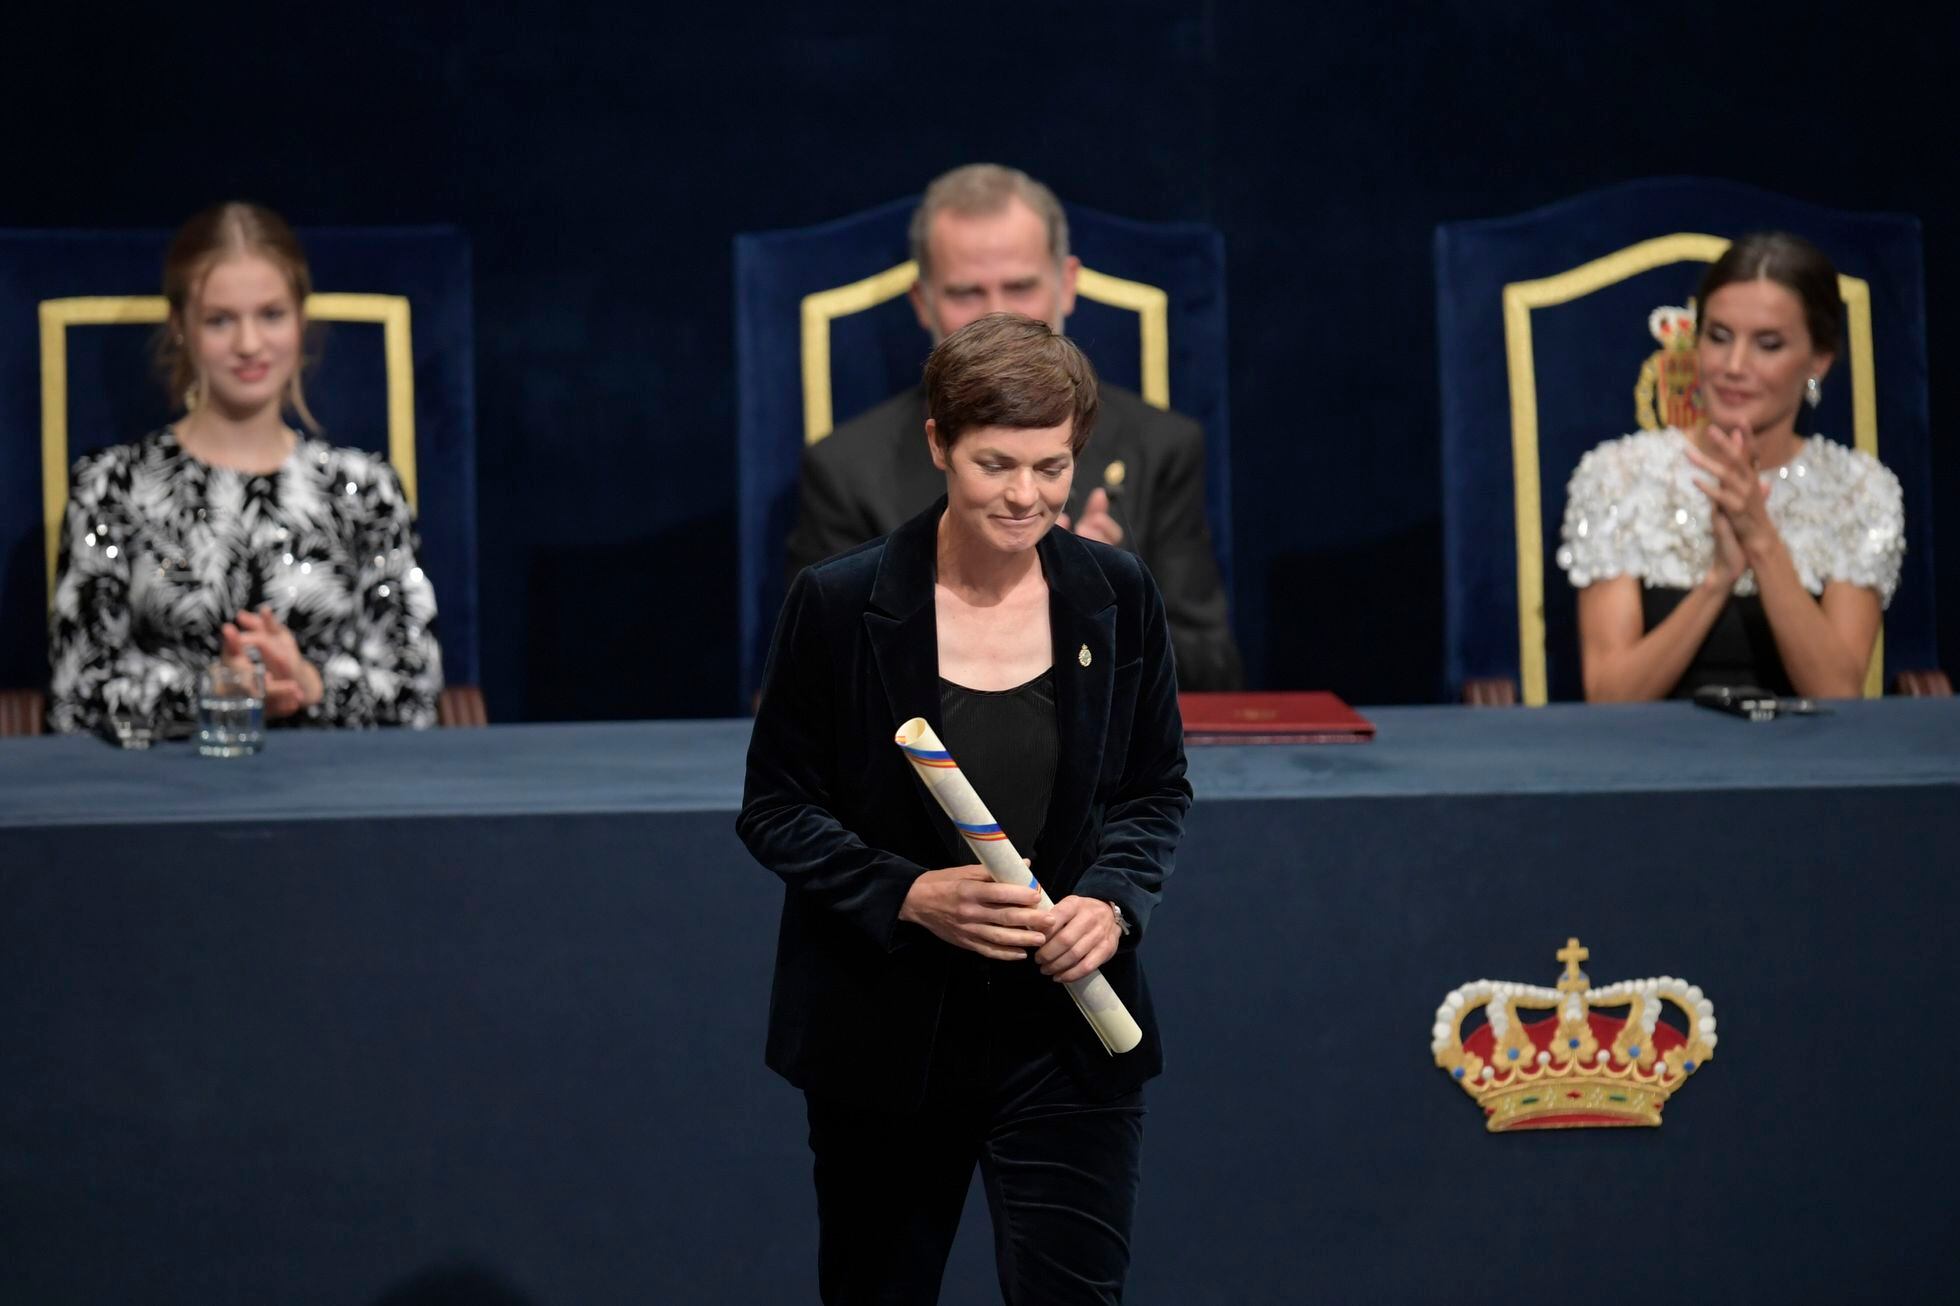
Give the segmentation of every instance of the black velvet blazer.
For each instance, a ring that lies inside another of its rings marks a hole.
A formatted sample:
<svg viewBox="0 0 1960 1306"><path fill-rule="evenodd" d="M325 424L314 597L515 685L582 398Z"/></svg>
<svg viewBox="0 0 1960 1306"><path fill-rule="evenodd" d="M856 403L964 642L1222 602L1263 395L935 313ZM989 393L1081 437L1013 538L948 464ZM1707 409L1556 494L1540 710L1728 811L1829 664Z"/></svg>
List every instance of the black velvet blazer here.
<svg viewBox="0 0 1960 1306"><path fill-rule="evenodd" d="M937 527L944 497L890 535L801 572L786 597L767 666L749 754L738 833L755 857L785 883L767 1046L767 1063L798 1087L905 1110L921 1098L948 975L978 958L896 917L912 882L922 871L975 862L893 741L897 726L916 715L941 728L934 593ZM1107 1054L1060 984L1036 986L1039 1008L1028 1016L1051 1029L1057 1053L1085 1090L1105 1098L1129 1091L1162 1069L1161 1045L1138 953L1175 853L1189 799L1172 653L1162 598L1136 556L1051 528L1036 547L1049 587L1059 755L1047 818L1036 848L1021 850L1054 900L1076 893L1118 903L1133 927L1103 972L1144 1030L1140 1047L1119 1056Z"/></svg>

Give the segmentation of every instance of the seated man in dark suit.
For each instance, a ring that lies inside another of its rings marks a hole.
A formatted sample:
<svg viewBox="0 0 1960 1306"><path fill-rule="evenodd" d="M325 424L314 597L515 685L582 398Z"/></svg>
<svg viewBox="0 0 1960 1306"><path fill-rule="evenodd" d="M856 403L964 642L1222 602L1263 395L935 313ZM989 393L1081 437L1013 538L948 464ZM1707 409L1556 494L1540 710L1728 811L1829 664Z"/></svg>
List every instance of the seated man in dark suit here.
<svg viewBox="0 0 1960 1306"><path fill-rule="evenodd" d="M1239 689L1243 676L1205 518L1203 431L1186 416L1153 408L1134 393L1104 384L1102 415L1092 442L1080 455L1069 512L1059 523L1077 533L1139 554L1163 593L1182 690ZM1052 192L1020 171L979 163L956 169L933 181L911 223L910 241L920 275L910 294L921 325L935 342L988 313L1011 310L1045 321L1058 331L1073 308L1079 260L1069 254L1066 216ZM944 490L944 476L934 468L925 436L926 407L923 386L901 393L853 419L805 451L801 475L799 517L789 541L789 573L896 529Z"/></svg>

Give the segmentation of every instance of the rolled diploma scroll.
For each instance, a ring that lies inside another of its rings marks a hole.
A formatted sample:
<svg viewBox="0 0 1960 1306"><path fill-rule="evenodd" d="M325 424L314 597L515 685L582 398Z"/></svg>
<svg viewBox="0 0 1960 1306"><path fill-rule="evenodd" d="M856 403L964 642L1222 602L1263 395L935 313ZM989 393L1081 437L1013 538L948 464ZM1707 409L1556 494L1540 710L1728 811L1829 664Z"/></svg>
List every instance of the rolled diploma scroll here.
<svg viewBox="0 0 1960 1306"><path fill-rule="evenodd" d="M902 724L895 739L930 792L966 841L979 862L1000 883L1037 888L1040 893L1040 909L1049 910L1054 905L927 722L917 717ZM1099 970L1064 986L1109 1053L1129 1052L1141 1042L1141 1029Z"/></svg>

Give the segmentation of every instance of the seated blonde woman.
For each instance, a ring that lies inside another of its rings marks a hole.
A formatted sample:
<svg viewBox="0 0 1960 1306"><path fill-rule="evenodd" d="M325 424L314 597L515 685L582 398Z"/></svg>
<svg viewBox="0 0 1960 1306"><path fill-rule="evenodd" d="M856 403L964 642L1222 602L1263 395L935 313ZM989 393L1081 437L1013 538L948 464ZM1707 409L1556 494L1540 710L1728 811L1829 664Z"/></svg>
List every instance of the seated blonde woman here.
<svg viewBox="0 0 1960 1306"><path fill-rule="evenodd" d="M150 435L79 460L73 472L51 615L52 727L62 731L93 730L114 713L166 734L189 730L198 671L213 660L264 664L267 720L321 725L434 724L442 680L432 585L416 563L414 521L401 485L383 458L321 441L299 384L310 273L294 232L276 213L234 202L198 214L178 232L165 259L164 283L169 312L159 354L185 415ZM302 435L288 424L288 414L314 434Z"/></svg>

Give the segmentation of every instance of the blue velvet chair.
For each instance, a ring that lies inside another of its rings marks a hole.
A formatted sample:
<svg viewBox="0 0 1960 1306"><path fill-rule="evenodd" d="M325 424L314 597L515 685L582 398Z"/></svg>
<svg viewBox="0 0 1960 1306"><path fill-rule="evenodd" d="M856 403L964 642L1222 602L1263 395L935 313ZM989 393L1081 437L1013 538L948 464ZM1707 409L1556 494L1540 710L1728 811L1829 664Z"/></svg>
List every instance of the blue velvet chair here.
<svg viewBox="0 0 1960 1306"><path fill-rule="evenodd" d="M825 437L840 422L917 383L929 346L905 296L917 276L907 248L907 229L916 196L808 228L739 235L735 239L738 400L738 525L742 702L756 688L787 578L782 575L802 448ZM1198 224L1138 222L1068 206L1072 250L1083 262L1076 309L1066 325L1104 377L1162 407L1174 407L1202 423L1206 433L1207 508L1222 577L1231 586L1230 460L1223 239L1216 230Z"/></svg>
<svg viewBox="0 0 1960 1306"><path fill-rule="evenodd" d="M145 434L172 416L150 362L149 345L166 309L156 289L169 232L0 231L0 687L10 691L0 710L0 733L36 733L47 675L46 616L70 468L80 455ZM325 329L306 393L330 440L387 454L417 507L424 567L435 585L447 683L440 715L451 724L481 724L478 652L473 336L469 245L463 233L450 228L362 228L301 231L316 284L308 315Z"/></svg>
<svg viewBox="0 0 1960 1306"><path fill-rule="evenodd" d="M1567 482L1580 457L1600 441L1667 421L1668 385L1681 379L1648 330L1652 309L1688 305L1708 264L1737 236L1760 229L1788 229L1817 243L1838 265L1847 313L1847 338L1826 387L1816 429L1878 455L1903 483L1908 552L1866 688L1873 695L1901 673L1938 667L1933 565L1926 337L1920 223L1910 216L1832 211L1731 182L1670 177L1623 184L1512 217L1441 225L1435 235L1441 392L1448 674L1454 689L1475 700L1501 700L1508 681L1528 704L1582 697L1574 592L1555 562Z"/></svg>

